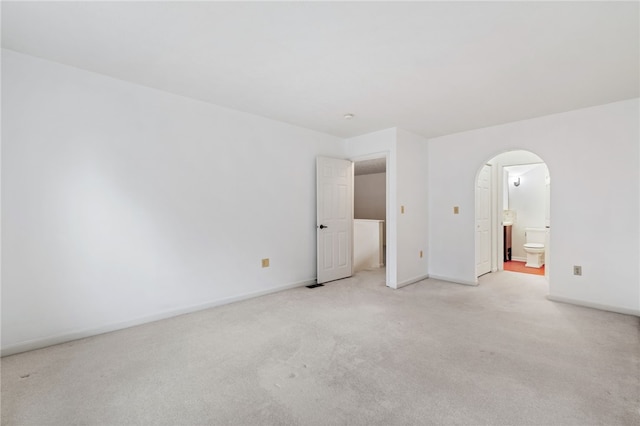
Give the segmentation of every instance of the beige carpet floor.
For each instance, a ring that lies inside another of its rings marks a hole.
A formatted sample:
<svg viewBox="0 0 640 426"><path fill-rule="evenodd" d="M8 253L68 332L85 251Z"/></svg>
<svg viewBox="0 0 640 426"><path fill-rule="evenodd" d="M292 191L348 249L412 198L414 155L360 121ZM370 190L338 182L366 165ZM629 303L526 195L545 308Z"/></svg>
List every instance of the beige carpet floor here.
<svg viewBox="0 0 640 426"><path fill-rule="evenodd" d="M547 301L545 277L505 272L484 275L478 288L429 279L396 291L385 287L382 272L365 271L354 277L314 289L304 287L1 359L1 417L3 425L424 425L640 425L640 355L639 318Z"/></svg>

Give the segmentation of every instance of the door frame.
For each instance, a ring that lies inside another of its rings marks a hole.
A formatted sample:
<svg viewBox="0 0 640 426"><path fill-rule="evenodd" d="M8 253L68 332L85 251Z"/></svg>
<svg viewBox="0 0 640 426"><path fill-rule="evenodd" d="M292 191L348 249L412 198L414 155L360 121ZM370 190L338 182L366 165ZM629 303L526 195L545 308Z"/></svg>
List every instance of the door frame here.
<svg viewBox="0 0 640 426"><path fill-rule="evenodd" d="M537 164L544 164L547 168L550 180L551 172L547 161L535 152L529 149L525 149L513 148L494 154L481 164L476 173L474 184L474 196L478 178L484 165L491 163L493 167L493 176L491 182L492 188L491 192L492 202L492 219L491 223L492 231L492 272L500 271L504 270L504 261L503 256L504 244L502 236L502 212L504 208L503 198L505 189L505 184L503 176L505 167L520 165ZM498 156L515 151L525 151L538 157L540 161L514 161L507 164L500 161L493 162ZM550 269L549 265L550 257L548 255L551 249L551 243L549 240L545 252L545 277L548 283L550 283ZM551 217L553 210L551 200L549 198L549 217ZM475 245L476 231L474 225L474 243ZM474 269L477 261L474 255ZM474 219L476 214L474 205ZM479 280L476 278L476 286Z"/></svg>
<svg viewBox="0 0 640 426"><path fill-rule="evenodd" d="M390 259L390 254L391 250L389 250L390 232L391 227L389 221L392 210L391 208L390 185L389 160L389 151L378 152L369 154L361 155L349 158L349 160L355 163L361 161L384 158L386 163L385 174L385 182L386 186L385 191L385 207L386 211L385 230L385 239L387 246L385 254L385 284L390 287L391 279L391 270L396 268L390 267L391 260ZM354 183L354 197L355 195L355 181ZM393 261L395 266L395 258ZM354 182L355 180L355 174L354 176Z"/></svg>

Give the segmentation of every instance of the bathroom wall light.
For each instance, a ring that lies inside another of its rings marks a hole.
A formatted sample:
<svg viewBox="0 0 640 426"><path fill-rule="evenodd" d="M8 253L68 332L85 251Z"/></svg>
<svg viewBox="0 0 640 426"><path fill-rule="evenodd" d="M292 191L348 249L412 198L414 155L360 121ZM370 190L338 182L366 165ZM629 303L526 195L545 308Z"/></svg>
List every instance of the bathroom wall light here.
<svg viewBox="0 0 640 426"><path fill-rule="evenodd" d="M513 183L515 187L521 186L520 185L520 177L518 177L516 181L515 178Z"/></svg>

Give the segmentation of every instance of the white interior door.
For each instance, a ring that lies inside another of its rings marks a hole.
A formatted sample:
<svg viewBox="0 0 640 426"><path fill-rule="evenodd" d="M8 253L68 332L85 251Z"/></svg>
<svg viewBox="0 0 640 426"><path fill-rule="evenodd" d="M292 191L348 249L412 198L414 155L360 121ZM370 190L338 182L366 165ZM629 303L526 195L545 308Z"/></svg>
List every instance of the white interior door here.
<svg viewBox="0 0 640 426"><path fill-rule="evenodd" d="M353 162L346 160L322 157L317 157L317 282L322 283L352 276L353 247Z"/></svg>
<svg viewBox="0 0 640 426"><path fill-rule="evenodd" d="M490 165L485 165L482 169L478 178L476 190L476 277L491 272L491 235L490 231L491 225L491 179L492 169Z"/></svg>
<svg viewBox="0 0 640 426"><path fill-rule="evenodd" d="M545 277L548 281L549 278L550 262L549 263L551 257L550 254L551 247L550 246L550 204L551 200L550 195L550 177L548 168L547 167L545 178L545 224L546 228L545 245Z"/></svg>

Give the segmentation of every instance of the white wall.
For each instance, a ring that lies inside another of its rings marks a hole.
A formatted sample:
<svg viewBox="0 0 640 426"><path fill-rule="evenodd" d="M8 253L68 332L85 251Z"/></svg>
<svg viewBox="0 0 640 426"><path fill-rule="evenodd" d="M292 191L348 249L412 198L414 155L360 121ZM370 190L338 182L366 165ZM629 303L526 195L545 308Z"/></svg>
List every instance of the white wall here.
<svg viewBox="0 0 640 426"><path fill-rule="evenodd" d="M393 288L398 288L427 277L427 175L426 168L427 140L422 137L400 129L392 128L347 140L347 151L350 159L361 160L387 155L387 220L386 224L387 240L387 285ZM405 214L400 213L401 206L405 206ZM418 257L421 249L423 253L423 258Z"/></svg>
<svg viewBox="0 0 640 426"><path fill-rule="evenodd" d="M537 153L548 165L551 178L551 242L552 252L549 289L551 298L625 312L640 313L640 272L637 265L640 257L640 175L639 99L635 99L436 138L429 141L428 159L429 177L429 275L465 283L474 283L474 188L477 175L483 163L501 152L523 149ZM582 265L583 276L572 276L573 265ZM453 216L451 208L456 205L460 206L460 214Z"/></svg>
<svg viewBox="0 0 640 426"><path fill-rule="evenodd" d="M5 354L150 320L238 298L302 284L315 279L315 157L319 155L345 157L345 141L329 136L16 53L2 50L2 347ZM270 257L271 268L261 268L260 258Z"/></svg>
<svg viewBox="0 0 640 426"><path fill-rule="evenodd" d="M396 128L344 140L12 52L2 50L2 347L5 354L113 329L308 282L315 278L315 156L320 155L361 159L382 154L387 156L388 286L397 287L428 274L458 282L474 283L474 191L477 174L483 163L500 152L523 148L538 153L549 166L552 178L553 256L550 295L555 299L638 313L640 300L638 259L640 244L639 110L637 99L433 139L427 143L420 137ZM572 276L573 264L583 265L583 277ZM269 256L272 267L262 270L259 259ZM461 206L459 215L450 214L453 205ZM428 257L418 258L419 249Z"/></svg>
<svg viewBox="0 0 640 426"><path fill-rule="evenodd" d="M384 224L381 220L359 219L354 219L354 237L353 272L355 273L360 271L384 266L384 252L383 248L384 232Z"/></svg>
<svg viewBox="0 0 640 426"><path fill-rule="evenodd" d="M369 219L386 220L386 173L376 173L372 174L360 175L354 177L354 217L357 219Z"/></svg>
<svg viewBox="0 0 640 426"><path fill-rule="evenodd" d="M508 187L509 201L509 208L516 213L517 219L512 228L512 254L513 260L526 261L526 253L524 250L526 228L545 228L545 177L547 173L546 166L543 164L529 166L514 166L505 168L509 171L509 183ZM513 176L518 176L520 179L520 185L516 186L512 184ZM523 167L527 169L519 169Z"/></svg>
<svg viewBox="0 0 640 426"><path fill-rule="evenodd" d="M427 140L422 137L398 128L397 135L397 176L398 252L398 286L406 285L426 278L428 274L427 254L428 250L428 203ZM404 213L401 213L401 206L405 206ZM420 258L420 251L424 253Z"/></svg>

